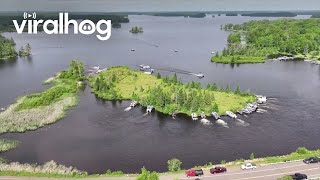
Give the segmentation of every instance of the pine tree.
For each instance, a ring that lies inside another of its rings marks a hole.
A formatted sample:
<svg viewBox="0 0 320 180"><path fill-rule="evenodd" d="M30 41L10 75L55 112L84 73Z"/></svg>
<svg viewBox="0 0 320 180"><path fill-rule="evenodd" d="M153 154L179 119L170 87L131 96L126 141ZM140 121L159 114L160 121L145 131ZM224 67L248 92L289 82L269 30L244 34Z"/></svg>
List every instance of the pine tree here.
<svg viewBox="0 0 320 180"><path fill-rule="evenodd" d="M241 91L239 86L237 86L235 90L235 94L241 94Z"/></svg>

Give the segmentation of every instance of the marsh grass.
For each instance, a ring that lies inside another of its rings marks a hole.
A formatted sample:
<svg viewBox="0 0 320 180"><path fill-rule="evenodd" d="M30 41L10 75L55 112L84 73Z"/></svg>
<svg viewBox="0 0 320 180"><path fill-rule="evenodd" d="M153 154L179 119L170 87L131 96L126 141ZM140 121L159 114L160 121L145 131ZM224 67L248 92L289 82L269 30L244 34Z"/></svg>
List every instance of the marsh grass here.
<svg viewBox="0 0 320 180"><path fill-rule="evenodd" d="M19 142L17 141L2 139L0 139L0 153L3 152L5 152L15 148L19 145ZM1 163L1 159L0 161Z"/></svg>
<svg viewBox="0 0 320 180"><path fill-rule="evenodd" d="M4 175L23 176L28 176L59 177L70 177L77 176L75 177L88 176L87 172L81 171L71 166L69 167L64 166L57 163L53 161L49 161L51 162L48 162L43 165L39 165L31 164L33 165L27 164L21 164L16 162L8 163L1 163L0 161L0 175Z"/></svg>

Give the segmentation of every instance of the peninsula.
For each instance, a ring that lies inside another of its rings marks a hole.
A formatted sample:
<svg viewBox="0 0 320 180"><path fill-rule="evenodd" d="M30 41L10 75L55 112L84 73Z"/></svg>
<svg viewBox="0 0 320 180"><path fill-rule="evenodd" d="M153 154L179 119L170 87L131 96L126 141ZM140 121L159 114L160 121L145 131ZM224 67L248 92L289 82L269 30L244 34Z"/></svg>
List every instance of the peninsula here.
<svg viewBox="0 0 320 180"><path fill-rule="evenodd" d="M263 62L267 59L277 58L283 56L291 57L301 59L306 59L319 62L320 58L320 53L319 49L320 45L320 26L319 28L320 18L312 18L310 19L289 19L269 20L251 21L240 24L226 24L222 29L233 32L228 36L228 46L220 53L214 55L211 60L218 63L259 63Z"/></svg>

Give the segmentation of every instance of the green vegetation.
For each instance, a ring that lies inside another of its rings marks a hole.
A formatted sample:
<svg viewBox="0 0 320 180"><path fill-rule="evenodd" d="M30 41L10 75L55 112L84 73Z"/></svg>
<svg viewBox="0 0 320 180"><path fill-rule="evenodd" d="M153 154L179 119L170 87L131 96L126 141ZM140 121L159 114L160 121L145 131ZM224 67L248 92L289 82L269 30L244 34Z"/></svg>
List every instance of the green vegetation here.
<svg viewBox="0 0 320 180"><path fill-rule="evenodd" d="M48 162L43 165L39 165L21 164L16 162L10 163L6 163L0 162L0 176L9 176L7 175L14 176L21 176L42 177L84 177L88 175L85 171L81 171L73 167L68 167L58 164L53 161L49 161L51 162Z"/></svg>
<svg viewBox="0 0 320 180"><path fill-rule="evenodd" d="M280 178L277 178L277 180L292 180L294 179L290 176L284 176Z"/></svg>
<svg viewBox="0 0 320 180"><path fill-rule="evenodd" d="M31 54L31 49L32 49L30 44L29 43L24 47L26 48L22 47L20 48L19 53L18 53L20 57L30 56Z"/></svg>
<svg viewBox="0 0 320 180"><path fill-rule="evenodd" d="M42 127L47 124L53 123L60 119L64 116L66 110L71 107L76 105L78 101L76 94L78 90L83 84L84 76L83 64L77 61L72 61L70 67L67 71L62 71L53 81L53 86L50 88L42 92L29 95L19 98L16 103L11 105L6 111L0 113L0 133L13 132L24 132L28 130L34 130L38 128Z"/></svg>
<svg viewBox="0 0 320 180"><path fill-rule="evenodd" d="M156 172L152 172L148 171L144 166L141 170L141 174L137 176L137 178L135 179L140 180L159 180L159 176Z"/></svg>
<svg viewBox="0 0 320 180"><path fill-rule="evenodd" d="M3 59L7 59L14 58L18 55L17 54L14 48L15 43L13 39L8 39L4 37L0 34L0 60Z"/></svg>
<svg viewBox="0 0 320 180"><path fill-rule="evenodd" d="M183 84L178 80L176 75L169 77L162 78L148 75L139 71L133 70L126 67L112 67L107 70L102 72L95 76L90 76L89 80L95 94L99 97L108 100L133 100L137 101L144 106L153 105L155 109L166 114L179 113L190 115L194 112L197 113L205 112L207 115L214 111L223 114L228 110L234 112L243 108L247 103L255 101L256 97L251 94L238 92L238 94L231 92L229 85L225 88L218 88L216 83L207 85L206 89L201 88L201 84L193 81L187 84Z"/></svg>
<svg viewBox="0 0 320 180"><path fill-rule="evenodd" d="M157 16L161 16L170 17L181 16L185 17L198 18L202 18L206 17L206 14L201 12L167 12L165 13L157 13L152 15Z"/></svg>
<svg viewBox="0 0 320 180"><path fill-rule="evenodd" d="M138 33L142 33L143 32L143 28L141 27L135 26L133 27L132 27L130 31L132 33L136 33L134 34Z"/></svg>
<svg viewBox="0 0 320 180"><path fill-rule="evenodd" d="M230 31L237 31L230 34L228 38L228 47L223 51L221 55L217 54L212 58L212 61L220 63L257 63L264 62L266 58L275 58L282 55L293 56L301 58L309 58L315 60L320 60L319 51L320 53L320 19L314 18L309 19L282 19L270 21L271 20L251 21L241 24L228 24L224 26L224 29Z"/></svg>
<svg viewBox="0 0 320 180"><path fill-rule="evenodd" d="M257 12L255 13L245 13L241 15L243 16L258 17L296 17L297 15L296 13L288 12Z"/></svg>
<svg viewBox="0 0 320 180"><path fill-rule="evenodd" d="M172 159L167 161L168 169L169 172L176 172L181 170L181 168L182 162L178 159Z"/></svg>
<svg viewBox="0 0 320 180"><path fill-rule="evenodd" d="M17 141L10 140L0 139L0 153L3 152L5 152L15 148L19 145L19 142Z"/></svg>
<svg viewBox="0 0 320 180"><path fill-rule="evenodd" d="M251 153L250 156L250 160L253 160L255 158L254 153Z"/></svg>

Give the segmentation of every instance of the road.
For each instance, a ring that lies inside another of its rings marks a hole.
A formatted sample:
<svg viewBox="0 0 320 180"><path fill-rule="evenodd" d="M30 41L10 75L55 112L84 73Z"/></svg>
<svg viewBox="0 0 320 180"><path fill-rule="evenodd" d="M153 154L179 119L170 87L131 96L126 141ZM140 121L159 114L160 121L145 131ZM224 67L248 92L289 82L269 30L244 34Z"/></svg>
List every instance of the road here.
<svg viewBox="0 0 320 180"><path fill-rule="evenodd" d="M320 164L311 164L307 165L302 162L289 162L291 163L286 163L260 166L259 164L256 170L241 170L240 167L234 167L228 168L228 172L226 173L211 175L208 170L205 170L204 176L198 177L202 180L275 180L280 177L282 177L286 175L293 174L297 172L307 174L309 179L316 178L320 177ZM194 180L197 179L193 177L188 178L183 174L177 174L175 175L169 174L167 175L160 175L160 180L173 180L177 179L184 180ZM23 177L0 177L0 180L63 180L56 178L45 178ZM81 180L135 180L135 177L101 177L97 178L92 178L78 179Z"/></svg>
<svg viewBox="0 0 320 180"><path fill-rule="evenodd" d="M229 170L227 173L212 175L207 171L206 170L204 176L200 177L201 180L274 180L280 177L281 177L299 172L300 173L307 174L309 179L312 178L320 177L320 164L309 164L309 165L302 162L293 162L289 163L275 164L271 165L259 166L254 170L241 170L240 167L236 167ZM187 180L197 179L195 178L191 178L183 177L182 180Z"/></svg>

